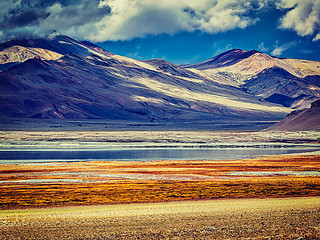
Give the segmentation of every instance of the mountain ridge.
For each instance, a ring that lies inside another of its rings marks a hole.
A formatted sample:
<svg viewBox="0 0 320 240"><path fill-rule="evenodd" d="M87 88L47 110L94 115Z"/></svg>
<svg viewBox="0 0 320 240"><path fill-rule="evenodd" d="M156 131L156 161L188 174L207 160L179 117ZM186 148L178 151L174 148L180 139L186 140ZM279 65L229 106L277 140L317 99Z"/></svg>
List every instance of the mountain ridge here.
<svg viewBox="0 0 320 240"><path fill-rule="evenodd" d="M195 68L201 70L203 70L213 68L217 68L224 67L235 64L241 61L242 60L247 58L256 53L260 53L259 51L255 50L246 51L239 49L234 49L227 51L220 54L212 58L202 62L194 64L190 64L182 65L183 67L188 68Z"/></svg>

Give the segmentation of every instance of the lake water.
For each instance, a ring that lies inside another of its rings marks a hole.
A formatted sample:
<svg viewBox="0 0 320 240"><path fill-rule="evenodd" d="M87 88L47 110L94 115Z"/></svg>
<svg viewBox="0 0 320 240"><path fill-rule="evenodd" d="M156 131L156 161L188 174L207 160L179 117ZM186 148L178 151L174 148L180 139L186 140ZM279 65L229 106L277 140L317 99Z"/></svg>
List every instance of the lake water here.
<svg viewBox="0 0 320 240"><path fill-rule="evenodd" d="M293 147L291 148L137 148L119 149L97 150L20 150L0 151L0 163L4 164L44 162L77 161L142 161L165 160L207 160L230 159L237 159L250 158L258 156L267 155L292 154L310 152L319 150L319 148L299 148Z"/></svg>

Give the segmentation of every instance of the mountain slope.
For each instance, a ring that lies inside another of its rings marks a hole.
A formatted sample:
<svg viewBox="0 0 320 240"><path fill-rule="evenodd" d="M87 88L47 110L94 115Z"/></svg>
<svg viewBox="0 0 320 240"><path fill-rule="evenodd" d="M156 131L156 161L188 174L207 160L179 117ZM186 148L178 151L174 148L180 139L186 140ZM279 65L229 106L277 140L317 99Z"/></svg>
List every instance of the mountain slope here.
<svg viewBox="0 0 320 240"><path fill-rule="evenodd" d="M300 78L296 76L291 74L282 68L274 67L272 68L266 69L261 72L247 81L241 86L249 92L266 100L274 103L278 103L283 105L283 106L300 109L304 108L309 107L310 103L320 98L320 92L319 83L313 83L308 80L308 78Z"/></svg>
<svg viewBox="0 0 320 240"><path fill-rule="evenodd" d="M237 87L222 85L215 81L171 63L161 60L152 60L143 62L112 54L90 43L81 43L64 36L57 36L53 39L46 39L22 41L7 43L1 45L2 52L14 47L20 46L30 54L30 59L25 58L14 62L15 65L3 70L0 74L0 117L69 118L98 118L113 119L178 120L185 119L189 120L212 119L279 119L285 116L290 110L275 104L269 103L246 93ZM31 52L35 48L43 49L43 52L51 51L62 56L56 59L43 54L31 58Z"/></svg>
<svg viewBox="0 0 320 240"><path fill-rule="evenodd" d="M317 100L311 104L311 108L306 110L294 111L287 116L287 117L276 124L267 129L269 130L278 131L293 131L314 130L320 130L320 100Z"/></svg>
<svg viewBox="0 0 320 240"><path fill-rule="evenodd" d="M201 63L188 65L183 66L192 71L206 77L210 78L214 81L224 84L235 86L243 89L248 93L270 102L282 104L283 106L300 109L301 108L309 107L311 103L320 97L320 88L319 84L320 74L320 62L292 59L287 59L274 57L255 51L245 51L238 49L234 49ZM290 99L283 103L281 99ZM280 98L277 97L279 94Z"/></svg>

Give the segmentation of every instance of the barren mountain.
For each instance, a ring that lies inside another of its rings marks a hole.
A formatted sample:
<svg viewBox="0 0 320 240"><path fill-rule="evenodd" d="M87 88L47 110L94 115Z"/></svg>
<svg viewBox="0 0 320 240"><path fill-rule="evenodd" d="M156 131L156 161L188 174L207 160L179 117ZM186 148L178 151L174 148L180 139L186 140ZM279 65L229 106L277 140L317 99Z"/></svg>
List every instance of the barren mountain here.
<svg viewBox="0 0 320 240"><path fill-rule="evenodd" d="M317 100L311 104L311 108L306 110L294 111L287 116L287 117L276 124L270 127L269 130L284 131L293 131L314 130L320 130L320 100Z"/></svg>
<svg viewBox="0 0 320 240"><path fill-rule="evenodd" d="M204 63L196 65L180 66L158 59L146 61L139 61L126 57L115 55L91 43L85 42L79 42L68 37L59 35L54 37L41 39L12 41L0 45L0 55L3 60L0 65L0 91L0 117L69 118L92 118L142 120L166 120L235 119L274 120L283 118L287 113L291 111L288 107L292 106L291 100L286 99L288 103L280 105L278 100L268 99L274 92L271 87L270 94L263 95L258 91L269 85L273 86L273 81L265 80L267 72L277 79L279 72L273 68L261 66L261 62L251 59L256 55L261 53L254 51L247 52L239 50L230 51ZM293 98L301 99L312 98L317 94L318 75L317 62L311 62L308 70L309 75L303 77L305 84L300 84L302 78L281 68L282 75L291 74L293 81L299 83L301 89L295 88L290 93ZM236 70L245 61L249 62L252 66L250 73L238 70L239 77L250 76L250 79L243 80L237 84L226 84L235 81ZM306 67L301 68L290 71L307 74ZM288 94L284 90L280 90L282 95ZM228 67L230 72L221 72L220 70L226 71ZM262 81L267 82L260 86ZM266 55L264 57L274 59Z"/></svg>

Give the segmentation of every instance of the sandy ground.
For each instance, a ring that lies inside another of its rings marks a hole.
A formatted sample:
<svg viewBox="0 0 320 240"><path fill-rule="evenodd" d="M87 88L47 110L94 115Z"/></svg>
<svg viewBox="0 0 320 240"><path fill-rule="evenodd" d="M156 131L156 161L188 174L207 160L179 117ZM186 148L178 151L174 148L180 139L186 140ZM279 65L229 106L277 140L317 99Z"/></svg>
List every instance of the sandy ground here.
<svg viewBox="0 0 320 240"><path fill-rule="evenodd" d="M310 198L257 199L190 201L158 203L88 206L84 207L52 208L32 210L9 210L0 212L0 239L320 239L320 197L308 197Z"/></svg>
<svg viewBox="0 0 320 240"><path fill-rule="evenodd" d="M234 147L248 147L256 146L265 147L269 146L286 147L295 145L298 147L304 147L298 144L312 144L316 149L319 145L320 141L320 132L311 131L297 132L279 132L245 131L119 131L115 132L109 131L100 131L96 132L84 131L55 131L42 132L40 131L0 131L0 150L14 150L21 149L32 150L38 149L40 150L69 149L73 150L78 149L102 149L136 147Z"/></svg>

